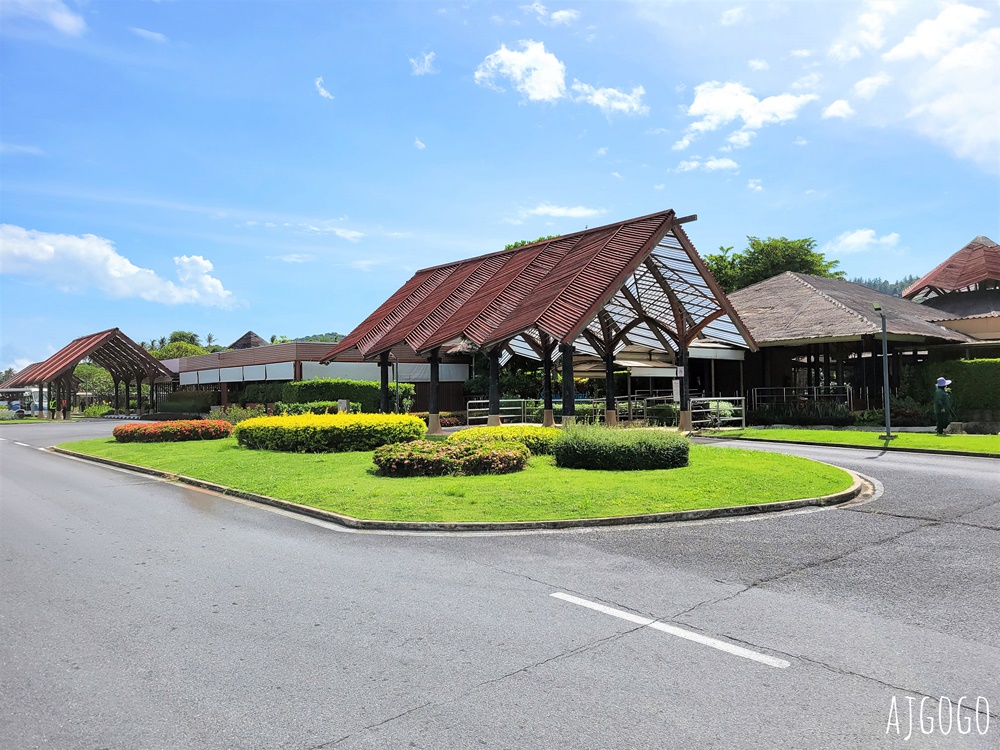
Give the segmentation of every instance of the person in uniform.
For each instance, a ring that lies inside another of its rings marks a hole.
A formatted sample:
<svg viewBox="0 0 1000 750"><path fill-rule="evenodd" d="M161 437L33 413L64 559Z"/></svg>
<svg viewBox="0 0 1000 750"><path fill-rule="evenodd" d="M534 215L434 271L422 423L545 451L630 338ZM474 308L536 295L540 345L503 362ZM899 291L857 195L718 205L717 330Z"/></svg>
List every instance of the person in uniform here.
<svg viewBox="0 0 1000 750"><path fill-rule="evenodd" d="M940 376L936 382L936 388L934 396L934 408L936 419L936 431L938 435L943 435L951 419L952 412L951 399L951 394L948 388L952 381Z"/></svg>

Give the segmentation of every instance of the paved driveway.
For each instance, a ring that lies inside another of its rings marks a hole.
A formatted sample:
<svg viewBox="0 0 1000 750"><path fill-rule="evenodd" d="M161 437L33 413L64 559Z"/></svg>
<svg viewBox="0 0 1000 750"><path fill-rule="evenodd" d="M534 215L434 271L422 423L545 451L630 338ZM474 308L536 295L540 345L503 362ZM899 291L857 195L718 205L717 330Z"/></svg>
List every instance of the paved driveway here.
<svg viewBox="0 0 1000 750"><path fill-rule="evenodd" d="M548 533L433 535L361 533L40 451L39 446L110 432L111 424L97 423L0 426L0 700L0 747L82 748L748 748L997 747L1000 736L1000 482L998 461L815 448L794 451L854 469L878 480L885 491L872 503L847 509L813 510L747 520ZM954 709L962 695L964 706L989 703L989 714Z"/></svg>

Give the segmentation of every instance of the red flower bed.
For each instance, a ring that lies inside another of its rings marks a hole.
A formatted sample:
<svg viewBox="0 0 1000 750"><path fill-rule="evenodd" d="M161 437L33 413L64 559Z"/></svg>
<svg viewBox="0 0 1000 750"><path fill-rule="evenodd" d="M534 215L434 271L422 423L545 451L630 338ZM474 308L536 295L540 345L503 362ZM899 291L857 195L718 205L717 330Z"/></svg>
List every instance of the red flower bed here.
<svg viewBox="0 0 1000 750"><path fill-rule="evenodd" d="M213 440L227 437L232 433L233 425L224 420L176 420L146 424L122 424L114 428L113 435L117 442L174 442L194 440Z"/></svg>

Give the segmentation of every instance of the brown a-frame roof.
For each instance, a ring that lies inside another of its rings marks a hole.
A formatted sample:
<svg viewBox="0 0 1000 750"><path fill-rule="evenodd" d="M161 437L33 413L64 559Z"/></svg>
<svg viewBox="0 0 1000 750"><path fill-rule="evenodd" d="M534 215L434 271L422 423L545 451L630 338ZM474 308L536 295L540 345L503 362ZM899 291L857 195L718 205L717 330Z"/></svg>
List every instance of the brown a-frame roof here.
<svg viewBox="0 0 1000 750"><path fill-rule="evenodd" d="M126 336L117 327L78 338L44 361L30 365L4 383L4 387L20 387L62 380L71 375L77 364L86 358L109 371L113 378L120 380L133 380L139 375L146 379L172 379L173 373L136 343Z"/></svg>
<svg viewBox="0 0 1000 750"><path fill-rule="evenodd" d="M681 344L689 346L697 339L707 339L731 346L756 348L752 338L690 242L673 210L668 210L503 251L420 270L323 358L327 362L354 348L368 359L404 344L416 354L424 356L437 349L446 353L504 345L506 351L538 359L545 342L573 344L580 353L602 356L609 345L617 352L625 347L676 352Z"/></svg>
<svg viewBox="0 0 1000 750"><path fill-rule="evenodd" d="M904 290L902 296L908 299L924 298L942 295L954 291L975 290L992 281L994 287L1000 286L1000 246L988 237L978 236L931 271Z"/></svg>

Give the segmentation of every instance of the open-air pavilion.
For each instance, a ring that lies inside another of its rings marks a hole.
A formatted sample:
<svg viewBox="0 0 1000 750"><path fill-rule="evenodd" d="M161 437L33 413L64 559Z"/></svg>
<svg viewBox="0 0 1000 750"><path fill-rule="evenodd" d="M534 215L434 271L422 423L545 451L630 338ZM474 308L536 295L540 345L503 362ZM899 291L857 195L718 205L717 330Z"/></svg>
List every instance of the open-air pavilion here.
<svg viewBox="0 0 1000 750"><path fill-rule="evenodd" d="M42 362L32 364L16 374L2 384L4 388L24 388L37 387L39 391L39 409L47 400L54 419L62 412L52 409L52 404L59 405L64 401L69 404L79 382L74 375L74 368L86 358L111 373L115 390L115 408L117 412L123 408L120 396L120 385L124 384L124 409L128 407L131 387L134 383L137 411L142 412L142 383L150 385L150 408L155 411L158 391L164 387L169 388L173 380L172 372L117 328L113 328L78 338Z"/></svg>
<svg viewBox="0 0 1000 750"><path fill-rule="evenodd" d="M690 427L688 353L693 345L756 350L755 342L691 243L682 225L697 217L678 218L672 209L654 214L420 270L322 359L325 363L344 356L378 360L381 376L381 410L389 411L389 354L402 349L430 362L429 428L439 433L438 372L442 356L479 351L489 355L489 424L500 424L499 368L515 353L543 363L544 424L553 424L551 369L558 361L562 368L562 421L574 420L574 371L601 366L607 379L605 421L615 425L617 418L613 372L624 361L674 365L680 382L681 428Z"/></svg>

